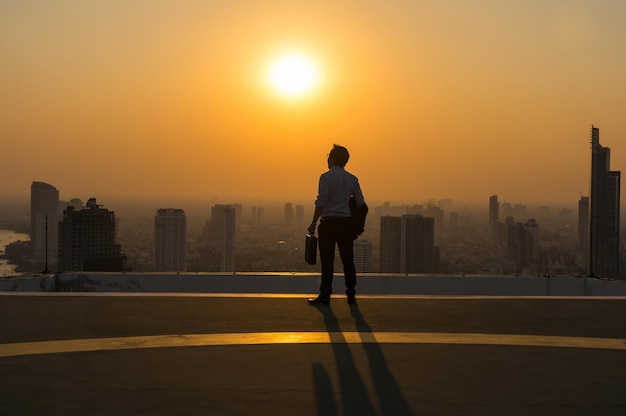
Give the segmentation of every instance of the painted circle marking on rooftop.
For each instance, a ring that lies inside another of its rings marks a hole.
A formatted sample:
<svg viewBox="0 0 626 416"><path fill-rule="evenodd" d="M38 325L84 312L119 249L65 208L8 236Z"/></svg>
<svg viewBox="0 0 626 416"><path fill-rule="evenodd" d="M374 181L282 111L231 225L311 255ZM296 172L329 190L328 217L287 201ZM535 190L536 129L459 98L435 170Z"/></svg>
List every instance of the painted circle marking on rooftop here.
<svg viewBox="0 0 626 416"><path fill-rule="evenodd" d="M7 357L46 354L139 349L144 348L163 348L205 346L303 344L329 344L333 343L354 344L376 343L381 344L441 344L518 346L626 350L626 339L578 337L500 334L452 333L390 332L261 332L257 333L184 334L180 335L166 335L58 340L0 344L0 357Z"/></svg>

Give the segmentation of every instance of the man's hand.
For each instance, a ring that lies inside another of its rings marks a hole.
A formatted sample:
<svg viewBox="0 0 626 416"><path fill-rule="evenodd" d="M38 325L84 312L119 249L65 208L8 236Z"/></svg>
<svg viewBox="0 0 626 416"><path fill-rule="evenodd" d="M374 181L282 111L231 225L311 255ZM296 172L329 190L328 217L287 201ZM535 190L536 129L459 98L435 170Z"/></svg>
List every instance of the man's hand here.
<svg viewBox="0 0 626 416"><path fill-rule="evenodd" d="M310 235L314 235L315 233L315 229L318 219L320 219L322 213L323 213L324 209L325 208L321 207L316 206L315 209L311 224L310 225L308 229L308 231Z"/></svg>

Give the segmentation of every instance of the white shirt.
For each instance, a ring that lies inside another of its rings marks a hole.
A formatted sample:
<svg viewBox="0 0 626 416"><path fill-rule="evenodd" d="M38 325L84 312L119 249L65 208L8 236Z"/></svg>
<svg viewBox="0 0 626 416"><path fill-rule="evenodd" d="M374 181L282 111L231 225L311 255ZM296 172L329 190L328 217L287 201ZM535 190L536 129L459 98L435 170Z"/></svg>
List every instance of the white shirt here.
<svg viewBox="0 0 626 416"><path fill-rule="evenodd" d="M361 206L364 202L364 198L357 177L346 171L343 167L337 166L333 166L326 172L321 175L319 180L318 195L314 205L317 207L324 207L321 217L350 217L351 215L349 204L350 197L353 196L358 206Z"/></svg>

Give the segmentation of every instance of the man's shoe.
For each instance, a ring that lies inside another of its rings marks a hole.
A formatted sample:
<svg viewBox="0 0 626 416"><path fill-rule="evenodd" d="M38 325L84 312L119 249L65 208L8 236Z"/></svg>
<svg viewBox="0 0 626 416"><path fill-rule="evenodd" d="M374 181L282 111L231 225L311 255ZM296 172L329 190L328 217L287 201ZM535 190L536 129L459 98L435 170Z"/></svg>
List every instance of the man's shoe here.
<svg viewBox="0 0 626 416"><path fill-rule="evenodd" d="M329 305L330 303L330 299L319 296L317 298L311 299L308 300L308 304L311 305Z"/></svg>
<svg viewBox="0 0 626 416"><path fill-rule="evenodd" d="M347 303L350 304L356 304L357 302L356 297L352 296L349 296L347 299Z"/></svg>

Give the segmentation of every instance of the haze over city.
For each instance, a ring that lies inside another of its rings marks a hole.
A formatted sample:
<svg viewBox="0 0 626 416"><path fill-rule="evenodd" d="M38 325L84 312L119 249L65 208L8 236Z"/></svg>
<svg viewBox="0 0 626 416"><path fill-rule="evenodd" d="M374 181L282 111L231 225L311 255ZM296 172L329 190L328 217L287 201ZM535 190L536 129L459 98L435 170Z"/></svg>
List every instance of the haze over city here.
<svg viewBox="0 0 626 416"><path fill-rule="evenodd" d="M59 187L62 199L96 197L106 205L112 199L208 199L230 202L264 200L313 202L319 174L326 169L326 155L335 142L346 146L352 154L347 169L359 176L366 200L413 204L430 198L482 202L494 192L508 202L573 204L589 191L590 125L600 127L602 144L612 149L611 166L618 171L626 166L626 127L621 113L626 101L626 56L622 50L626 40L626 3L619 1L392 1L388 2L186 1L56 1L5 1L0 3L0 87L0 134L3 158L0 167L3 196L27 199L31 181L43 181ZM310 76L287 85L274 82L271 74L285 57L296 57Z"/></svg>

